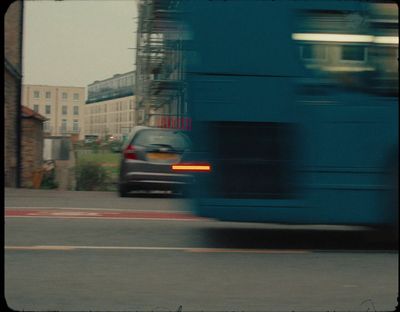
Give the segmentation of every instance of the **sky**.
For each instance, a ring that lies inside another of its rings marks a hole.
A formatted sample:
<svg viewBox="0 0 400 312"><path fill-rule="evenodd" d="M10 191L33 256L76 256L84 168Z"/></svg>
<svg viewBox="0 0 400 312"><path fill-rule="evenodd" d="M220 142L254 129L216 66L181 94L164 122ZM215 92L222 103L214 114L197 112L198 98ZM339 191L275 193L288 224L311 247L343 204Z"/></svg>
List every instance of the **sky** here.
<svg viewBox="0 0 400 312"><path fill-rule="evenodd" d="M23 83L62 86L76 86L85 87L96 80L106 79L118 73L124 73L135 69L137 10L137 0L69 0L61 1L39 0L25 0L23 50Z"/></svg>

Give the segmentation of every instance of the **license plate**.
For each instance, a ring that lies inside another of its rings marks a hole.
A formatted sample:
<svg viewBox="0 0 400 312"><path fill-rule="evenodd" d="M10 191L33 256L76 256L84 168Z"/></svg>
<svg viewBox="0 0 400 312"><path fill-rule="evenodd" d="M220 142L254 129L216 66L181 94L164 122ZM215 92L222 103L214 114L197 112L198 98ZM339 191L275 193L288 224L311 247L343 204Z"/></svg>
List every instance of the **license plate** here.
<svg viewBox="0 0 400 312"><path fill-rule="evenodd" d="M175 161L179 159L177 158L180 157L176 154L168 153L148 153L147 156L148 159L151 160L171 160Z"/></svg>

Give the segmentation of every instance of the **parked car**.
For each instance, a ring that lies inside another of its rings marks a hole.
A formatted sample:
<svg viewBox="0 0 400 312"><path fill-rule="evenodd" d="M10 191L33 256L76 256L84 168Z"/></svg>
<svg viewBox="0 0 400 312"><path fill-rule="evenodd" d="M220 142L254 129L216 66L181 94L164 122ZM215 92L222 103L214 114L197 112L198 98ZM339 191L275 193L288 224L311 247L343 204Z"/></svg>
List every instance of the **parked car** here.
<svg viewBox="0 0 400 312"><path fill-rule="evenodd" d="M130 191L155 190L161 190L182 191L184 186L192 183L193 176L187 174L172 172L171 168L171 164L179 162L184 152L190 150L190 140L183 132L173 129L166 129L138 126L133 129L122 149L122 157L120 166L119 187L119 195L123 197L127 196Z"/></svg>

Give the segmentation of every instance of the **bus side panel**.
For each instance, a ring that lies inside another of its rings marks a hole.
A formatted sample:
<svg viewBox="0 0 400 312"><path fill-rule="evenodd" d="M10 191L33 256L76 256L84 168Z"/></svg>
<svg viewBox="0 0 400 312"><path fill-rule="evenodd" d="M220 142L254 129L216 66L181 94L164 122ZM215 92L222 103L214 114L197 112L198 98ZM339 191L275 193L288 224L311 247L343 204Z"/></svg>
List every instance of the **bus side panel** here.
<svg viewBox="0 0 400 312"><path fill-rule="evenodd" d="M218 182L206 177L197 186L204 191L197 199L197 204L194 208L198 215L224 220L262 222L343 224L377 224L390 223L393 219L393 207L388 200L390 188L388 162L391 151L398 149L398 109L397 98L381 98L333 87L328 95L319 98L309 93L305 98L296 93L295 78L306 75L299 59L299 50L291 39L295 14L292 9L306 9L341 10L358 10L361 2L341 1L211 1L188 0L183 2L185 13L184 21L190 34L190 49L186 51L189 113L193 116L193 133L198 123L248 122L294 124L301 129L296 147L296 157L293 181L297 181L299 191L293 199L269 199L217 197L211 195L218 186ZM213 161L209 143L215 132L198 131L204 145L197 148L204 150L205 160ZM241 149L241 143L238 138L236 146ZM226 141L218 136L214 141ZM241 159L243 166L248 159Z"/></svg>
<svg viewBox="0 0 400 312"><path fill-rule="evenodd" d="M302 71L296 59L297 55L292 47L293 43L291 38L292 18L293 12L288 8L293 4L289 1L247 1L243 0L227 1L210 1L186 0L182 2L184 14L184 22L190 38L189 53L186 58L188 73L214 73L240 75L254 75L291 76Z"/></svg>
<svg viewBox="0 0 400 312"><path fill-rule="evenodd" d="M286 77L279 78L261 77L221 76L188 74L188 96L190 105L189 107L193 120L197 119L205 121L247 121L292 122L296 122L294 106L294 78Z"/></svg>
<svg viewBox="0 0 400 312"><path fill-rule="evenodd" d="M314 100L299 102L299 110L304 131L302 140L305 144L303 150L303 167L301 176L304 193L310 206L325 211L333 220L340 219L351 222L376 224L394 222L393 204L390 200L393 184L391 179L393 151L398 148L398 133L396 129L398 125L398 105L394 99L368 96L358 94L353 97L336 95L331 103L320 103Z"/></svg>

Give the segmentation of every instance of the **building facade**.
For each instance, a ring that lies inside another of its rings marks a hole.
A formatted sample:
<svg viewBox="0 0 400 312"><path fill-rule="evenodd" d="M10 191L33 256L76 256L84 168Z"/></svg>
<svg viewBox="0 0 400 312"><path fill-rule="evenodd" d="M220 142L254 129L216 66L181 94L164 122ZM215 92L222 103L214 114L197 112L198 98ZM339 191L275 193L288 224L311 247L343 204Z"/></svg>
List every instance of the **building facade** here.
<svg viewBox="0 0 400 312"><path fill-rule="evenodd" d="M135 71L122 74L117 74L110 78L103 80L94 82L88 86L88 96L84 110L84 122L85 126L84 135L95 135L103 139L112 136L116 138L120 138L129 133L135 124L135 98L134 91Z"/></svg>
<svg viewBox="0 0 400 312"><path fill-rule="evenodd" d="M4 160L4 183L6 187L20 187L20 182L21 152L20 153L21 103L22 65L22 48L23 26L23 15L24 5L23 1L14 1L9 6L4 18L4 60L5 64L4 71Z"/></svg>
<svg viewBox="0 0 400 312"><path fill-rule="evenodd" d="M44 116L48 119L43 125L43 129L46 135L51 136L65 136L78 135L79 139L83 139L84 135L83 122L83 114L85 99L85 87L79 87L49 86L47 85L23 85L22 98L23 105Z"/></svg>

